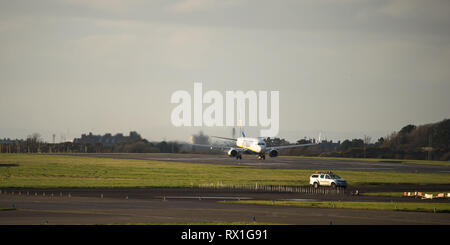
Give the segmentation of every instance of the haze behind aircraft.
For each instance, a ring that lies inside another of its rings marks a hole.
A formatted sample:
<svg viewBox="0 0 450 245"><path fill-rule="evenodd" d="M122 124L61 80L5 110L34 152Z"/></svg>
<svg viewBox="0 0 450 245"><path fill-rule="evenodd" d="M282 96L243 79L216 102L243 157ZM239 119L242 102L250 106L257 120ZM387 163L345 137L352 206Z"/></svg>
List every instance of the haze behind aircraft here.
<svg viewBox="0 0 450 245"><path fill-rule="evenodd" d="M246 137L244 132L241 129L241 137L235 138L237 139L231 138L212 136L212 137L221 139L234 141L236 142L235 146L230 147L230 146L211 145L191 144L195 146L200 146L212 148L218 148L223 150L228 149L227 154L231 157L236 157L236 159L242 159L242 153L257 154L259 159L265 160L266 152L271 157L278 157L280 149L284 149L317 145L320 143L320 134L319 136L319 140L315 143L302 144L279 146L274 146L268 147L265 142L263 138L258 138Z"/></svg>

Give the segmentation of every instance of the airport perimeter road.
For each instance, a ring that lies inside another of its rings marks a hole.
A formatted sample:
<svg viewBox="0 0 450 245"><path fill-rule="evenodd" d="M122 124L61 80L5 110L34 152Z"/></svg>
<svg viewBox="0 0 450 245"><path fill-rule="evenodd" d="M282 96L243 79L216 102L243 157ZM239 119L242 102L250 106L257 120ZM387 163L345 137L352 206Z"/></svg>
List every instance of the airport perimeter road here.
<svg viewBox="0 0 450 245"><path fill-rule="evenodd" d="M266 158L266 160L259 160L253 155L245 155L242 160L237 160L224 155L189 154L148 154L70 154L70 155L90 157L125 159L132 159L151 160L166 161L187 162L196 163L219 164L229 165L252 166L260 168L295 169L328 170L366 171L391 171L400 172L423 173L450 173L450 166L417 164L411 164L395 162L373 162L346 160L323 159L311 158L279 157L275 158Z"/></svg>
<svg viewBox="0 0 450 245"><path fill-rule="evenodd" d="M22 196L0 195L0 225L51 224L134 224L138 223L169 224L179 223L183 224L200 223L221 223L240 222L253 223L253 218L260 223L320 225L327 225L331 222L337 225L381 224L388 225L410 224L414 225L429 224L439 224L450 225L450 213L432 213L337 209L247 205L239 204L227 204L219 203L214 199L161 199L144 200L140 199L128 199L89 197L62 197ZM9 210L13 204L15 209Z"/></svg>

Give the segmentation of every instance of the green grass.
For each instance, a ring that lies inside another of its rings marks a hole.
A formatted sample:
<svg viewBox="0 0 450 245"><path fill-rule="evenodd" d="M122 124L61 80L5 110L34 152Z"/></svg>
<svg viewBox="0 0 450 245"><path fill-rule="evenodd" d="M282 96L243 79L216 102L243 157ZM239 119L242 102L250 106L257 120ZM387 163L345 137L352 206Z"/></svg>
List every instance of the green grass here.
<svg viewBox="0 0 450 245"><path fill-rule="evenodd" d="M379 196L396 197L403 197L404 193L405 192L372 192L370 193L361 193L361 195L368 196ZM422 195L427 194L433 194L434 198L435 197L440 193L444 193L445 195L450 192L450 191L440 192L423 192L422 190Z"/></svg>
<svg viewBox="0 0 450 245"><path fill-rule="evenodd" d="M396 203L392 202L341 202L321 201L317 202L285 201L270 201L248 200L243 201L221 201L221 203L238 204L249 204L260 205L281 206L302 207L311 208L336 208L351 209L374 210L408 211L413 212L429 212L450 213L450 203L429 203L407 202L400 202Z"/></svg>
<svg viewBox="0 0 450 245"><path fill-rule="evenodd" d="M250 222L200 222L198 223L130 223L122 224L118 223L108 224L111 225L180 225L184 226L189 225L282 225L284 224L272 223Z"/></svg>
<svg viewBox="0 0 450 245"><path fill-rule="evenodd" d="M362 193L359 195L370 196L379 196L396 197L401 197L403 196L403 192L373 192L371 193Z"/></svg>
<svg viewBox="0 0 450 245"><path fill-rule="evenodd" d="M317 159L339 160L355 161L376 162L388 162L397 163L414 164L435 165L450 166L450 161L445 161L423 160L418 160L396 159L391 159L369 158L355 158L333 157L317 157L297 156L281 156L279 157L296 158Z"/></svg>
<svg viewBox="0 0 450 245"><path fill-rule="evenodd" d="M34 187L38 188L61 187L190 187L209 184L238 185L284 185L291 186L308 185L309 177L314 171L309 170L283 169L260 169L253 167L234 165L225 165L203 164L141 160L117 159L58 155L23 154L0 154L0 183L0 187ZM444 173L412 173L345 171L336 171L337 174L347 179L350 185L411 184L450 184L450 174ZM18 166L10 166L14 163Z"/></svg>
<svg viewBox="0 0 450 245"><path fill-rule="evenodd" d="M12 211L16 210L16 208L0 208L0 211Z"/></svg>

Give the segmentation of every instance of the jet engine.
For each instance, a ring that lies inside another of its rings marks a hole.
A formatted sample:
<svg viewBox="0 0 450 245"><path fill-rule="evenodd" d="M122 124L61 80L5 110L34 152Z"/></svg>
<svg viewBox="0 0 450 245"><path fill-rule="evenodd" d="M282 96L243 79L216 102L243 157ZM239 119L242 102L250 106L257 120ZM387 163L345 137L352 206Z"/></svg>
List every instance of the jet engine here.
<svg viewBox="0 0 450 245"><path fill-rule="evenodd" d="M228 152L228 156L231 157L236 157L238 153L235 149L230 149Z"/></svg>
<svg viewBox="0 0 450 245"><path fill-rule="evenodd" d="M278 155L278 151L276 150L272 150L269 152L269 156L272 157L277 157Z"/></svg>

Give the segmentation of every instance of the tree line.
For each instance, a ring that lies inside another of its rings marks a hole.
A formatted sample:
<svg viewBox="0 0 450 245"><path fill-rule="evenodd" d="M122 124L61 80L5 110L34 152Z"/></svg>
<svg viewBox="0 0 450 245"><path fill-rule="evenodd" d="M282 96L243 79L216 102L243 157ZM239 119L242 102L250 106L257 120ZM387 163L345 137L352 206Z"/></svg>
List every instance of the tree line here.
<svg viewBox="0 0 450 245"><path fill-rule="evenodd" d="M79 138L75 138L73 142L51 143L44 142L41 137L40 134L36 133L28 136L26 140L14 140L6 139L0 140L0 153L161 153L175 153L180 151L180 145L175 142L168 142L164 141L158 142L150 142L142 138L137 132L132 131L129 136L125 136L122 134L113 135L109 134L102 135L84 134Z"/></svg>
<svg viewBox="0 0 450 245"><path fill-rule="evenodd" d="M285 154L294 155L312 156L333 157L368 158L410 159L427 160L435 160L450 161L450 119L446 119L439 122L422 125L418 126L410 124L403 127L398 131L387 136L378 138L374 143L371 138L367 136L357 139L347 139L341 142L334 143L331 141L323 141L320 145L286 150ZM297 143L309 143L313 141L306 141L304 140Z"/></svg>
<svg viewBox="0 0 450 245"><path fill-rule="evenodd" d="M450 160L450 119L446 119L439 122L417 126L410 124L387 136L378 138L374 143L371 138L367 136L360 138L335 142L326 140L317 145L305 147L293 148L284 150L283 154L292 155L329 157L372 158L411 159ZM180 143L171 141L151 142L143 138L136 131L131 131L128 136L121 134L112 135L108 134L102 135L84 134L79 138L75 138L73 142L51 143L44 142L38 133L30 135L24 140L14 140L6 139L0 140L0 153L181 153L197 151ZM267 146L274 146L292 144L287 140L280 138L266 138ZM201 140L203 144L209 144L208 136L201 134L191 138L196 143ZM314 139L303 138L294 143L298 144L316 143Z"/></svg>

